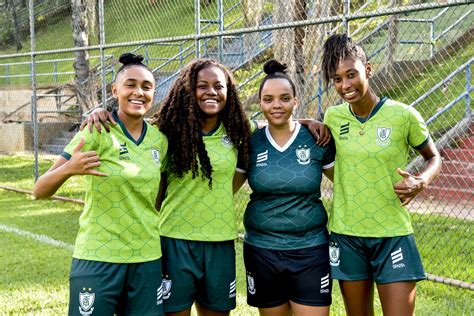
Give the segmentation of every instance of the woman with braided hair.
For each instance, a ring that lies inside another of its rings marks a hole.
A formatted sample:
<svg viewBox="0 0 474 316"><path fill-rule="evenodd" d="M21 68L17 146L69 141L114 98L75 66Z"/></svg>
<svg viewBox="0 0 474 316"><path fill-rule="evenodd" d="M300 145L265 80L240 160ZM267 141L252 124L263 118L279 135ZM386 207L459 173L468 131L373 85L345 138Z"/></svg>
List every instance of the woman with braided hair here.
<svg viewBox="0 0 474 316"><path fill-rule="evenodd" d="M336 146L336 153L334 177L334 197L329 219L331 272L333 278L338 280L348 315L374 315L373 303L374 281L377 287L384 315L413 315L417 281L426 278L414 238L410 215L405 206L435 178L441 169L441 159L424 121L416 110L401 103L375 94L370 87L372 68L362 48L355 44L346 34L337 34L328 38L324 45L322 71L327 86L331 81L344 103L329 108L325 114L325 122L331 130ZM405 171L409 147L416 149L425 160L425 166L420 174L415 175Z"/></svg>
<svg viewBox="0 0 474 316"><path fill-rule="evenodd" d="M79 220L79 229L75 244L70 275L70 290L69 315L163 315L162 302L162 256L158 226L159 214L155 208L168 142L164 134L144 121L144 116L151 107L155 88L155 80L150 69L142 63L143 56L128 53L121 55L119 60L122 64L112 86L112 95L118 102L118 111L111 113L117 124L112 127L109 134L96 132L90 133L84 131L77 133L53 166L36 181L33 192L36 199L52 196L68 178L75 175L86 175L86 193L84 210Z"/></svg>

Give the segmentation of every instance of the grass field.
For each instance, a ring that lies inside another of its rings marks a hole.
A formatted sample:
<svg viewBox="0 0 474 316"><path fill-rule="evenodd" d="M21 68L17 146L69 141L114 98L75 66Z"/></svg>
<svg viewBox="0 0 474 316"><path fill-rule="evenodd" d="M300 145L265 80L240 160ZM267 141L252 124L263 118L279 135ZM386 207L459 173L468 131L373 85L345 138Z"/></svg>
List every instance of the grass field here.
<svg viewBox="0 0 474 316"><path fill-rule="evenodd" d="M78 227L78 218L82 209L81 205L50 200L34 201L27 195L0 190L0 256L1 260L0 273L0 314L15 315L66 315L68 295L68 278L73 244ZM424 262L431 262L437 257L456 259L455 265L456 269L462 270L472 277L472 254L465 250L472 249L472 242L467 234L470 230L470 223L450 219L448 223L436 221L428 216L417 214L414 218L416 234L426 240L438 239L447 253L440 252L438 248L422 252ZM474 311L472 304L472 292L427 281L419 283L416 310L417 315L472 315ZM29 189L33 182L31 178L32 158L28 156L0 156L0 184ZM245 302L245 277L242 259L242 243L237 241L238 299L238 306L232 315L257 315L256 310L247 306ZM344 315L344 309L338 286L334 285L332 315ZM81 180L71 183L73 188L70 192L71 184L63 190L62 195L68 195L72 197L81 197L82 193L80 186ZM52 160L42 160L42 173ZM376 314L381 315L380 304L376 299ZM455 235L465 242L452 243ZM447 267L451 267L451 262L446 261ZM61 242L54 245L53 240ZM446 273L453 273L446 268Z"/></svg>

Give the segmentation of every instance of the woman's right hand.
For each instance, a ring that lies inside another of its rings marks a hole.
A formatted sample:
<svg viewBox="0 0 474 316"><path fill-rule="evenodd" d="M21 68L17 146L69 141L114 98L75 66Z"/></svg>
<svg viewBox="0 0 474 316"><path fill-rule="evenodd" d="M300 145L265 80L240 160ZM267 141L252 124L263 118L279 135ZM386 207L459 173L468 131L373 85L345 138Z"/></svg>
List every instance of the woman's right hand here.
<svg viewBox="0 0 474 316"><path fill-rule="evenodd" d="M110 132L109 121L112 125L116 125L117 123L110 112L103 108L95 108L87 117L82 123L79 130L83 130L86 124L91 134L93 130L94 125L100 134L102 130L102 124L106 131Z"/></svg>
<svg viewBox="0 0 474 316"><path fill-rule="evenodd" d="M85 144L84 138L81 139L77 146L73 149L73 153L70 159L65 163L65 167L68 171L69 175L88 175L103 176L107 176L107 174L100 172L94 169L100 166L100 158L95 151L82 151Z"/></svg>

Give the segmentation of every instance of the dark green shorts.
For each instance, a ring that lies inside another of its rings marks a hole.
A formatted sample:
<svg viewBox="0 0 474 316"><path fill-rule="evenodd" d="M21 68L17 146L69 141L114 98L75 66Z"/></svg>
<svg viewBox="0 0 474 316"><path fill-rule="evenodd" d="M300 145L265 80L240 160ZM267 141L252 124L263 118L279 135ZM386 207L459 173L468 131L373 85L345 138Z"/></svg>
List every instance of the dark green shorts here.
<svg viewBox="0 0 474 316"><path fill-rule="evenodd" d="M161 259L142 263L120 264L77 259L73 259L70 275L70 288L69 315L111 315L163 315L162 290Z"/></svg>
<svg viewBox="0 0 474 316"><path fill-rule="evenodd" d="M425 274L417 247L413 235L382 238L372 238L343 235L335 233L331 233L330 238L330 250L331 277L335 279L351 281L373 279L377 284L381 284L405 281L417 281L425 279Z"/></svg>
<svg viewBox="0 0 474 316"><path fill-rule="evenodd" d="M165 312L178 312L190 308L195 300L206 309L217 311L228 311L234 309L236 305L236 285L234 241L212 242L193 241L162 237L161 241L163 256L163 295Z"/></svg>

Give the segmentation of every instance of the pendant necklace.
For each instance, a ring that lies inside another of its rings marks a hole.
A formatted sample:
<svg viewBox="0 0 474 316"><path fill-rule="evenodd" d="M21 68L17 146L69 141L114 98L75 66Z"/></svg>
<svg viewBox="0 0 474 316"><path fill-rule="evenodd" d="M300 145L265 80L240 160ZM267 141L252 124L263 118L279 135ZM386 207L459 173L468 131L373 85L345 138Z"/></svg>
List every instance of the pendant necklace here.
<svg viewBox="0 0 474 316"><path fill-rule="evenodd" d="M361 126L359 131L359 135L361 135L361 136L365 134L365 127L367 123L370 118L370 116L372 113L374 109L378 103L380 98L376 97L375 101L369 113L366 117L367 119L363 122L365 123L361 123ZM354 113L356 112L352 109L352 105L351 108L351 109L355 116L359 118L364 118Z"/></svg>

